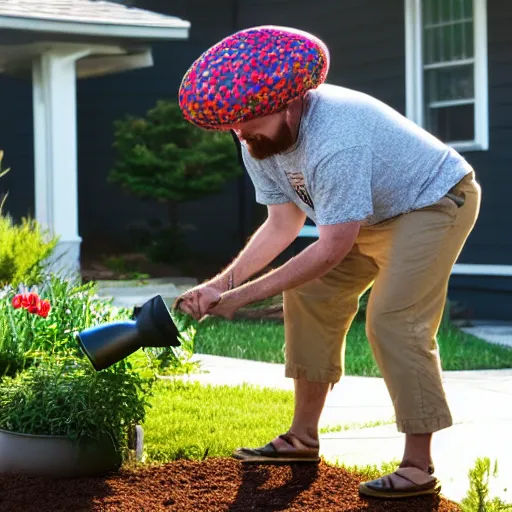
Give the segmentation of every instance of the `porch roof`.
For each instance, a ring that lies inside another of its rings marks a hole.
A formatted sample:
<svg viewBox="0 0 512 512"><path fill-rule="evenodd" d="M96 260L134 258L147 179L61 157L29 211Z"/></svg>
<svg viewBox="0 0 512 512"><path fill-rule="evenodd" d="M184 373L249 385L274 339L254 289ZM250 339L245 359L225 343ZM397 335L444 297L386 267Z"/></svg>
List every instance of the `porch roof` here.
<svg viewBox="0 0 512 512"><path fill-rule="evenodd" d="M190 23L182 19L128 6L113 2L90 0L53 0L49 2L45 0L5 0L0 3L0 29L9 29L58 34L72 34L96 37L102 37L148 39L187 39Z"/></svg>

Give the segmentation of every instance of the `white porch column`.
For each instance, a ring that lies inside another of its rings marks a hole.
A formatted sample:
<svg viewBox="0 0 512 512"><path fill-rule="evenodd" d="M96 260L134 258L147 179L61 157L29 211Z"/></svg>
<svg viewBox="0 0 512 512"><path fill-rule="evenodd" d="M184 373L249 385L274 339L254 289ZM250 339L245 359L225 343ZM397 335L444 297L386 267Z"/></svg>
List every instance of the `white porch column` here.
<svg viewBox="0 0 512 512"><path fill-rule="evenodd" d="M77 148L76 131L76 60L88 54L88 49L68 51L60 48L47 51L33 61L33 110L34 132L35 180L35 218L54 235L59 236L60 240L52 263L55 271L78 272L80 267L80 250L81 238L78 232Z"/></svg>

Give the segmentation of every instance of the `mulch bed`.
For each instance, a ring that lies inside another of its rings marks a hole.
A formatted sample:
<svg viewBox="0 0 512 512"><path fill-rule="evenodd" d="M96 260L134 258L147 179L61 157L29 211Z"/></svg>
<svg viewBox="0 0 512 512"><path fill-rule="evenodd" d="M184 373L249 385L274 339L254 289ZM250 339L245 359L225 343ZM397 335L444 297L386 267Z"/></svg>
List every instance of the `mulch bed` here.
<svg viewBox="0 0 512 512"><path fill-rule="evenodd" d="M440 498L422 498L396 502L360 499L357 490L360 477L342 469L324 464L314 465L271 466L257 465L243 466L233 459L208 459L202 462L179 461L160 466L128 470L106 477L69 480L47 480L16 475L0 475L0 512L79 512L92 511L127 512L192 511L196 512L237 511L317 511L432 512L453 512L461 510L454 504Z"/></svg>

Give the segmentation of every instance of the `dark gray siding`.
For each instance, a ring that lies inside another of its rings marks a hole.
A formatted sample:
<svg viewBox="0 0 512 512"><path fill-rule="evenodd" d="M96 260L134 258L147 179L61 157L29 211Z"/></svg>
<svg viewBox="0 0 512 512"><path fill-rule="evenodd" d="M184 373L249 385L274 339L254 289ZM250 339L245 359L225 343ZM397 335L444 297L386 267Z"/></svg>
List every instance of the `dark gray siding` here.
<svg viewBox="0 0 512 512"><path fill-rule="evenodd" d="M77 89L80 227L85 250L105 249L129 243L125 230L130 224L156 217L165 219L165 211L157 205L139 201L122 193L117 187L106 183L106 176L113 162L113 121L127 114L141 115L160 98L174 98L182 76L194 59L215 42L236 30L257 24L279 24L298 27L315 33L326 41L332 51L332 66L328 81L363 90L378 97L403 112L405 102L404 77L403 0L389 0L385 6L378 0L324 0L320 9L317 2L280 0L192 0L188 1L140 0L138 6L185 18L192 23L191 38L186 42L161 43L153 45L154 67L118 75L79 81ZM215 253L222 259L229 259L240 249L242 242L264 215L264 210L254 204L254 194L251 183L246 178L239 183L231 183L221 195L182 206L180 210L184 222L196 226L189 239L195 249ZM33 208L33 174L31 102L31 90L29 82L13 81L0 76L0 86L9 96L9 107L17 123L16 135L11 125L0 126L0 146L5 148L16 174L10 182L12 210L18 217Z"/></svg>
<svg viewBox="0 0 512 512"><path fill-rule="evenodd" d="M157 206L142 203L121 193L116 186L105 185L105 178L114 156L112 149L112 121L126 113L141 114L160 98L174 98L182 76L192 61L211 45L235 30L261 24L278 24L298 27L315 33L326 41L332 51L332 66L328 81L360 89L376 96L403 112L405 103L404 78L403 0L389 0L385 7L377 0L323 1L321 10L315 2L300 0L294 2L278 0L224 0L220 1L194 0L169 4L158 0L138 1L139 6L182 17L192 22L191 38L187 43L167 43L154 45L155 66L151 69L80 82L78 90L79 120L80 224L85 249L96 241L121 241L124 227L133 222L165 214ZM229 259L239 250L244 239L264 215L264 210L254 204L254 193L249 179L228 186L224 194L181 207L182 218L197 229L190 235L190 242L196 249L218 254L221 259Z"/></svg>
<svg viewBox="0 0 512 512"><path fill-rule="evenodd" d="M9 191L9 196L5 205L5 210L17 219L28 214L34 214L34 168L33 145L32 98L32 87L29 81L10 77L0 74L0 149L5 150L3 168L11 167L11 172L0 179L0 191Z"/></svg>
<svg viewBox="0 0 512 512"><path fill-rule="evenodd" d="M176 99L177 91L182 77L191 63L207 48L233 31L231 16L231 1L215 1L215 8L208 1L198 2L138 2L141 7L150 8L185 18L192 22L191 38L186 42L157 43L153 45L154 67L113 76L81 81L78 87L80 218L80 230L83 237L85 250L93 250L97 247L105 248L107 243L112 247L130 242L126 234L127 226L154 218L165 220L166 211L164 207L150 202L142 202L121 192L117 186L106 184L106 178L115 156L112 146L113 138L113 122L126 114L142 115L160 99ZM239 200L236 182L227 186L225 193L194 203L182 205L179 209L181 221L196 228L189 237L191 245L196 250L220 254L221 258L225 259L238 249L238 218ZM169 9L157 9L168 4Z"/></svg>
<svg viewBox="0 0 512 512"><path fill-rule="evenodd" d="M512 265L512 236L510 206L510 190L512 190L512 33L510 29L512 22L512 3L488 0L488 55L489 77L489 110L490 144L489 151L466 152L464 155L474 168L482 188L482 207L478 222L461 257L461 262L480 264L495 264Z"/></svg>
<svg viewBox="0 0 512 512"><path fill-rule="evenodd" d="M192 22L190 41L154 44L154 68L108 77L80 81L78 87L78 133L80 204L80 231L84 239L84 248L89 250L128 243L126 227L132 223L154 217L165 218L165 212L156 205L143 203L120 192L118 188L106 184L106 176L113 162L113 121L126 114L142 114L160 98L174 98L182 76L192 61L211 45L235 30L260 24L278 24L298 27L313 32L326 41L331 50L332 64L328 81L367 92L388 103L401 113L405 113L405 61L403 0L236 0L137 0L138 6L182 17ZM474 167L483 189L483 200L480 218L459 260L463 263L512 264L512 242L509 207L512 179L512 2L488 1L490 144L490 150L485 152L469 152L464 155ZM189 238L194 247L224 261L229 260L240 248L243 240L264 214L264 209L255 205L252 186L247 178L242 182L229 185L224 194L181 207L182 219L197 228ZM30 82L0 76L2 122L0 126L0 147L6 150L6 163L15 170L0 186L11 190L8 207L17 217L33 210L33 144ZM505 318L512 305L508 289L512 287L504 279L494 279L486 290L486 278L453 277L449 295L467 304L480 317Z"/></svg>

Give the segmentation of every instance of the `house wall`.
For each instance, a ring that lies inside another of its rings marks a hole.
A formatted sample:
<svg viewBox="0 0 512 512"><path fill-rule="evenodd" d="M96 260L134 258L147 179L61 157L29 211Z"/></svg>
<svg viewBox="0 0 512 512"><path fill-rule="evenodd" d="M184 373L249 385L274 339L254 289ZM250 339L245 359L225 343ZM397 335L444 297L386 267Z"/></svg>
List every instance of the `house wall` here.
<svg viewBox="0 0 512 512"><path fill-rule="evenodd" d="M373 95L405 114L404 0L321 0L257 0L137 0L137 6L181 17L192 22L190 41L153 44L155 65L151 68L117 75L80 81L78 85L78 124L80 232L84 239L84 249L91 251L131 244L127 226L153 218L165 219L165 211L157 205L142 202L122 193L117 186L106 184L106 178L114 160L113 141L113 121L127 114L141 115L160 98L175 98L181 78L194 59L215 42L236 30L261 24L279 24L293 26L313 32L326 41L331 51L332 61L329 82L361 90ZM480 218L459 260L464 263L512 264L512 238L509 233L509 191L512 187L512 150L509 142L512 138L512 34L509 28L512 21L512 3L488 0L490 150L485 152L469 152L464 155L475 168L483 189L483 200ZM223 194L179 207L182 218L197 229L188 236L192 247L222 261L228 261L239 251L245 238L264 216L264 208L254 204L254 190L246 177L229 185ZM6 163L15 170L0 188L7 186L12 191L7 205L17 217L33 210L33 179L31 88L29 83L0 76L3 121L0 125L0 148L6 149ZM467 304L477 316L488 318L504 318L510 310L510 283L503 279L493 280L491 291L486 288L486 278L454 277L451 282L450 296Z"/></svg>
<svg viewBox="0 0 512 512"><path fill-rule="evenodd" d="M4 207L5 212L10 214L16 219L29 214L34 216L34 166L33 143L32 98L32 87L29 81L17 78L13 78L0 74L0 149L4 151L3 168L11 168L10 172L0 180L0 192L8 191L9 195Z"/></svg>
<svg viewBox="0 0 512 512"><path fill-rule="evenodd" d="M131 225L142 224L151 219L167 220L164 206L148 201L141 201L122 192L117 185L106 183L107 175L114 161L115 153L112 147L113 139L113 122L127 114L142 115L160 99L176 100L178 88L182 77L192 62L209 46L232 31L231 2L227 0L216 0L214 9L211 2L173 2L168 9L159 10L192 21L190 40L186 42L170 42L153 44L154 67L107 77L96 78L80 81L78 88L79 185L80 193L80 232L84 239L84 249L89 251L110 246L129 245L131 240L127 230ZM225 193L179 206L180 221L195 228L189 234L189 242L193 249L214 254L215 258L226 259L239 248L239 234L238 211L240 204L236 181L227 185ZM150 9L165 6L168 2L139 2L138 6Z"/></svg>
<svg viewBox="0 0 512 512"><path fill-rule="evenodd" d="M261 24L280 24L298 27L315 33L326 41L332 51L332 66L329 78L331 82L361 89L380 98L402 112L405 108L403 30L397 31L396 26L403 26L403 0L390 0L385 7L378 0L324 0L320 10L315 3L308 0L285 1L281 0L215 0L194 0L169 3L163 0L140 0L138 6L182 17L192 23L190 41L153 44L154 68L124 74L81 81L78 87L80 226L85 248L123 242L128 225L153 217L164 218L165 212L156 205L141 202L122 193L117 186L104 183L114 157L112 127L113 121L127 113L141 115L160 98L175 98L182 76L194 59L215 42L238 29ZM264 216L265 210L254 204L254 190L247 177L227 186L223 194L181 206L180 216L195 227L188 239L195 250L206 251L228 261L236 254L247 237ZM375 47L380 48L380 59L375 59Z"/></svg>
<svg viewBox="0 0 512 512"><path fill-rule="evenodd" d="M489 104L490 145L488 151L480 151L468 152L464 155L474 168L478 179L482 187L482 204L479 218L475 227L459 260L462 263L512 265L512 237L510 205L510 192L512 185L512 35L510 28L512 21L512 3L495 0L487 0L488 38ZM471 315L479 318L509 320L512 309L512 277L468 276L452 276L449 293L451 299L468 307Z"/></svg>
<svg viewBox="0 0 512 512"><path fill-rule="evenodd" d="M512 21L512 3L495 0L487 0L488 10L488 53L489 83L489 122L490 134L488 151L476 151L463 153L465 157L474 168L482 188L482 205L479 219L460 261L475 264L491 264L512 265L512 241L510 219L510 191L512 187L512 34L510 28Z"/></svg>

